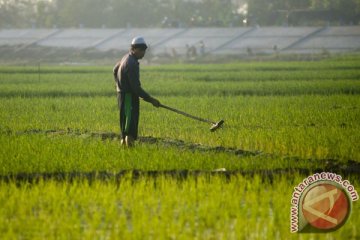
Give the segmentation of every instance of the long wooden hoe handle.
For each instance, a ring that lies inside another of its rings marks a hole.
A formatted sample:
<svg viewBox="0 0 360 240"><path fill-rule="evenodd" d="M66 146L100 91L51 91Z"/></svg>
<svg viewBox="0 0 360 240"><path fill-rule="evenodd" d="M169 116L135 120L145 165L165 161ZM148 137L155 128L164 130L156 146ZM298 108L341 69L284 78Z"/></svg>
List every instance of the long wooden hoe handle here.
<svg viewBox="0 0 360 240"><path fill-rule="evenodd" d="M207 119L205 119L195 116L189 114L184 112L168 106L161 104L160 103L160 107L161 107L174 112L185 116L196 120L208 123L215 124L214 122Z"/></svg>

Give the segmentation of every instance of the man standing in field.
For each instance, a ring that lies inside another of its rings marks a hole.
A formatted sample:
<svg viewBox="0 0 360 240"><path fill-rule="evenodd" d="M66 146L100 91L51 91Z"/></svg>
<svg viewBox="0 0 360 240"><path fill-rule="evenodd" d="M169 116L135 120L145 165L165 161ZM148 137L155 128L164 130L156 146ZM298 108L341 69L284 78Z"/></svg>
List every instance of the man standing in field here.
<svg viewBox="0 0 360 240"><path fill-rule="evenodd" d="M144 57L147 46L145 40L141 37L136 37L132 40L130 52L123 57L115 66L113 70L117 93L118 103L120 114L121 144L129 147L132 146L138 135L139 111L140 104L138 99L141 98L146 101L153 104L153 106L158 107L160 106L160 102L156 99L152 97L141 87L139 69L139 64L138 60Z"/></svg>

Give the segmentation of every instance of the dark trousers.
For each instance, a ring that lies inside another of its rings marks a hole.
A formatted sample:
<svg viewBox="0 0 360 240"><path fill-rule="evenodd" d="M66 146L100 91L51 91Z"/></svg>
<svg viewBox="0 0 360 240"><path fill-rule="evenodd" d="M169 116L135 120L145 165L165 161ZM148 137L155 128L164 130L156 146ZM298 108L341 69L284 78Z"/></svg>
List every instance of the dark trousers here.
<svg viewBox="0 0 360 240"><path fill-rule="evenodd" d="M117 93L118 104L120 112L120 125L121 135L123 139L127 136L133 137L135 141L136 140L138 136L139 111L140 104L139 101L139 97L133 94L129 93Z"/></svg>

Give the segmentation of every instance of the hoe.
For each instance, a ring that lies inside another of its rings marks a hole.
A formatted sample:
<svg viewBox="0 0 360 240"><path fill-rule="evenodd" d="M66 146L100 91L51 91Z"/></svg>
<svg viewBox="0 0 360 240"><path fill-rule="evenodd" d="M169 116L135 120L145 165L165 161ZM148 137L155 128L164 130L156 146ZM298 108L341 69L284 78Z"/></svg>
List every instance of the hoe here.
<svg viewBox="0 0 360 240"><path fill-rule="evenodd" d="M160 107L161 107L174 112L190 118L203 122L210 123L212 124L210 130L210 131L214 132L215 131L219 128L224 124L224 120L219 120L221 121L216 122L206 119L205 119L191 115L187 113L181 111L165 105L161 104Z"/></svg>

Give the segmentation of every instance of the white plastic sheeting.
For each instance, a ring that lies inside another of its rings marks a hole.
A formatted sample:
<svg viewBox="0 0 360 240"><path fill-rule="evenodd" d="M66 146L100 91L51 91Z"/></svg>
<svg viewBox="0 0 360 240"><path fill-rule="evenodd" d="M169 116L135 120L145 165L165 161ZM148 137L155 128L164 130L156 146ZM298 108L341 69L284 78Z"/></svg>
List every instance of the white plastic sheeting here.
<svg viewBox="0 0 360 240"><path fill-rule="evenodd" d="M120 50L127 51L130 46L131 39L136 36L143 36L150 47L152 54L185 54L188 47L194 46L200 52L201 45L205 53L218 54L245 54L250 52L257 53L270 53L287 49L286 52L307 53L326 49L328 51L351 51L356 49L360 49L360 26L348 26L346 27L329 27L325 28L309 27L265 27L215 28L160 28L142 29L138 28L124 29L4 29L0 30L0 46L9 45L18 45L23 47L34 45L54 47L85 48L95 48L101 51L116 50Z"/></svg>

